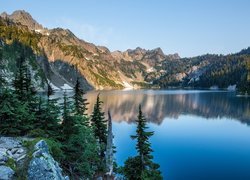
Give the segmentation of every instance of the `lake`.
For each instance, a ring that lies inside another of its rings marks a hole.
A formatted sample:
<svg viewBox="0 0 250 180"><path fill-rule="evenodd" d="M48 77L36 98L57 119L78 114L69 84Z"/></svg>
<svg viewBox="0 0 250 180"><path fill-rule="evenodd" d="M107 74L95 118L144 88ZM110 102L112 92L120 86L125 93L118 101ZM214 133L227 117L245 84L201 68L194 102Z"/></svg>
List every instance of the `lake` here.
<svg viewBox="0 0 250 180"><path fill-rule="evenodd" d="M180 90L132 90L130 91L91 91L86 94L89 104L89 113L91 113L97 94L100 93L100 98L104 102L103 109L106 113L110 109L113 120L114 143L117 149L116 158L119 165L123 164L127 157L136 155L135 146L135 141L130 139L130 135L135 134L135 126L134 121L137 117L139 104L142 104L142 110L149 123L149 130L155 133L150 140L153 150L154 161L160 164L164 179L173 180L201 180L205 179L212 180L230 179L241 180L250 180L250 98L246 97L237 97L234 92L220 91Z"/></svg>

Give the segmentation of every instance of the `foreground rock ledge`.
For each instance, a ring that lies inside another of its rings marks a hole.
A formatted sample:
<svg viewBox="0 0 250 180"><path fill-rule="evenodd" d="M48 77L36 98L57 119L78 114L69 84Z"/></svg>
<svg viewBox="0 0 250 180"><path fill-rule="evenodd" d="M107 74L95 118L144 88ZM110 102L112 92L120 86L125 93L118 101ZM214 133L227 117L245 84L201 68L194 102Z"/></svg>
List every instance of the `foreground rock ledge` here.
<svg viewBox="0 0 250 180"><path fill-rule="evenodd" d="M66 176L65 178L62 174L62 170L57 163L50 154L49 151L48 146L44 140L40 140L35 146L35 150L32 156L33 156L32 160L30 162L28 170L28 180L35 180L33 179L42 180L66 180L70 179Z"/></svg>

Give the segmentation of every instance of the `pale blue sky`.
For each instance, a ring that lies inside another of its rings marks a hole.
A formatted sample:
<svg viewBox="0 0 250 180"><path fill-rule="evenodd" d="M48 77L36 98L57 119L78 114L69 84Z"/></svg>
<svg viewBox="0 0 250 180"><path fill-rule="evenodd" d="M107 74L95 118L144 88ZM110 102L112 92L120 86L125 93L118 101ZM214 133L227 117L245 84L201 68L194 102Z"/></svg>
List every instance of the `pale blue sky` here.
<svg viewBox="0 0 250 180"><path fill-rule="evenodd" d="M15 10L21 9L27 11L40 23L46 27L50 28L59 27L68 28L79 37L87 41L100 45L106 45L111 51L118 50L125 50L129 48L135 48L138 46L148 49L152 49L160 46L166 54L178 52L182 57L199 55L207 53L213 53L224 54L233 53L250 46L250 40L249 36L250 32L250 0L125 0L52 0L0 0L0 12L6 11L7 13L11 13Z"/></svg>

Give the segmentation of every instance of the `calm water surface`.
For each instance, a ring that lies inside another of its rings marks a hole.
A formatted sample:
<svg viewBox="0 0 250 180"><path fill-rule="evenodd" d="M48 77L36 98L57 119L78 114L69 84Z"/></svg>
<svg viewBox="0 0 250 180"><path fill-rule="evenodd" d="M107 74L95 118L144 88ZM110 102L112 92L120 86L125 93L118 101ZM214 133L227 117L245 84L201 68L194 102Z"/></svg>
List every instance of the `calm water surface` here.
<svg viewBox="0 0 250 180"><path fill-rule="evenodd" d="M137 90L135 91L101 91L100 97L103 102L104 100L103 109L106 113L110 109L113 119L114 142L117 148L116 158L119 165L123 164L127 157L136 155L135 146L135 141L130 139L130 135L135 134L135 126L134 121L137 116L139 103L141 105L145 116L149 122L149 129L155 132L154 136L150 139L154 150L154 161L160 164L164 179L173 180L200 180L204 179L213 180L233 179L238 180L250 180L250 98L242 97L237 97L234 92L212 91L199 91L171 90L167 91L159 90ZM97 95L100 92L92 91L87 93L86 97L90 103L89 108L89 112L91 112Z"/></svg>

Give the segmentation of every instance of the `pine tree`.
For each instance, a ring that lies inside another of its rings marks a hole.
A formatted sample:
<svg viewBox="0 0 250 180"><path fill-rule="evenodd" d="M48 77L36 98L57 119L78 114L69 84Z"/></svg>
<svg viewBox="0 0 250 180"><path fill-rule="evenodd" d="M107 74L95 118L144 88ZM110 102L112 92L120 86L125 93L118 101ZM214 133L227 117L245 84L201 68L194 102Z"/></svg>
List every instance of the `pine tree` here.
<svg viewBox="0 0 250 180"><path fill-rule="evenodd" d="M105 171L105 154L107 139L107 128L106 121L104 116L104 112L101 111L101 107L102 101L100 101L100 99L99 94L98 94L95 105L94 104L94 109L90 119L94 134L98 142L99 146L100 152L99 151L101 161L99 166L99 170Z"/></svg>
<svg viewBox="0 0 250 180"><path fill-rule="evenodd" d="M82 115L86 116L87 115L86 113L87 107L86 108L87 104L88 106L87 99L85 99L83 95L85 94L83 90L81 89L80 84L79 78L77 77L76 83L74 89L74 97L73 95L74 101L74 110L77 115Z"/></svg>
<svg viewBox="0 0 250 180"><path fill-rule="evenodd" d="M30 113L28 107L27 103L20 102L16 96L12 92L10 89L5 89L0 95L1 102L0 105L0 133L3 134L17 136L21 135L25 135L33 128L34 114Z"/></svg>
<svg viewBox="0 0 250 180"><path fill-rule="evenodd" d="M65 140L69 138L72 133L73 133L75 129L75 124L77 124L73 121L77 120L72 116L72 102L67 96L66 92L64 92L63 99L63 103L61 104L62 108L62 128L64 139Z"/></svg>
<svg viewBox="0 0 250 180"><path fill-rule="evenodd" d="M140 158L140 166L142 170L143 171L148 163L152 159L151 152L152 152L151 145L149 141L149 139L153 134L153 132L148 132L144 131L148 128L146 125L146 120L143 115L141 109L141 105L139 106L139 110L138 119L136 120L137 126L136 135L131 136L132 139L136 139L137 141L136 148Z"/></svg>
<svg viewBox="0 0 250 180"><path fill-rule="evenodd" d="M128 158L125 163L124 169L124 173L127 178L130 179L140 180L143 179L162 179L162 177L160 172L158 169L159 167L160 166L152 161L153 157L151 154L152 150L151 145L149 141L149 139L153 134L153 132L146 131L146 129L148 129L146 120L142 113L141 108L141 104L139 107L139 111L138 118L136 121L137 127L136 131L136 135L132 135L131 138L137 140L136 147L137 153L138 151L138 156L132 158ZM137 173L131 173L133 172L131 171L135 172Z"/></svg>
<svg viewBox="0 0 250 180"><path fill-rule="evenodd" d="M25 58L25 57L23 50L17 60L17 70L13 84L15 91L19 100L23 101L27 101L29 99L30 91L31 80L29 74L28 69Z"/></svg>
<svg viewBox="0 0 250 180"><path fill-rule="evenodd" d="M54 92L52 92L48 90L47 93L47 98L48 96L47 102L44 98L40 97L37 109L36 116L36 123L35 121L36 129L37 131L43 133L42 135L36 134L40 136L57 138L58 137L60 133L59 131L60 113L60 109L58 105L57 104L57 100L59 99L50 99L50 95Z"/></svg>
<svg viewBox="0 0 250 180"><path fill-rule="evenodd" d="M53 89L49 83L48 85L47 94L47 98L49 101L50 97L51 96L55 93Z"/></svg>
<svg viewBox="0 0 250 180"><path fill-rule="evenodd" d="M106 144L107 140L107 124L106 126L107 121L104 116L104 112L102 112L101 108L101 104L103 103L100 99L99 94L98 94L92 115L91 116L91 120L92 126L94 130L95 135L99 142L99 143L103 143Z"/></svg>
<svg viewBox="0 0 250 180"><path fill-rule="evenodd" d="M98 159L98 154L97 143L92 131L92 130L86 127L81 124L76 124L76 125L73 132L72 133L65 142L65 149L66 155L65 164L67 168L72 179L93 179L93 177L97 169L99 158ZM82 117L78 116L73 116L74 122L80 122Z"/></svg>
<svg viewBox="0 0 250 180"><path fill-rule="evenodd" d="M0 41L0 94L3 89L3 85L4 86L6 82L4 78L3 71L4 67L2 55L3 55L1 42L1 38Z"/></svg>
<svg viewBox="0 0 250 180"><path fill-rule="evenodd" d="M62 113L62 126L63 134L64 138L62 139L64 152L67 152L66 155L65 161L63 162L69 173L72 179L79 179L79 177L86 179L93 179L93 176L99 164L98 151L97 141L96 140L93 131L82 123L86 117L78 114L75 114L74 110L74 106L72 102L67 96L66 92L64 92L64 99L62 105L63 112Z"/></svg>

